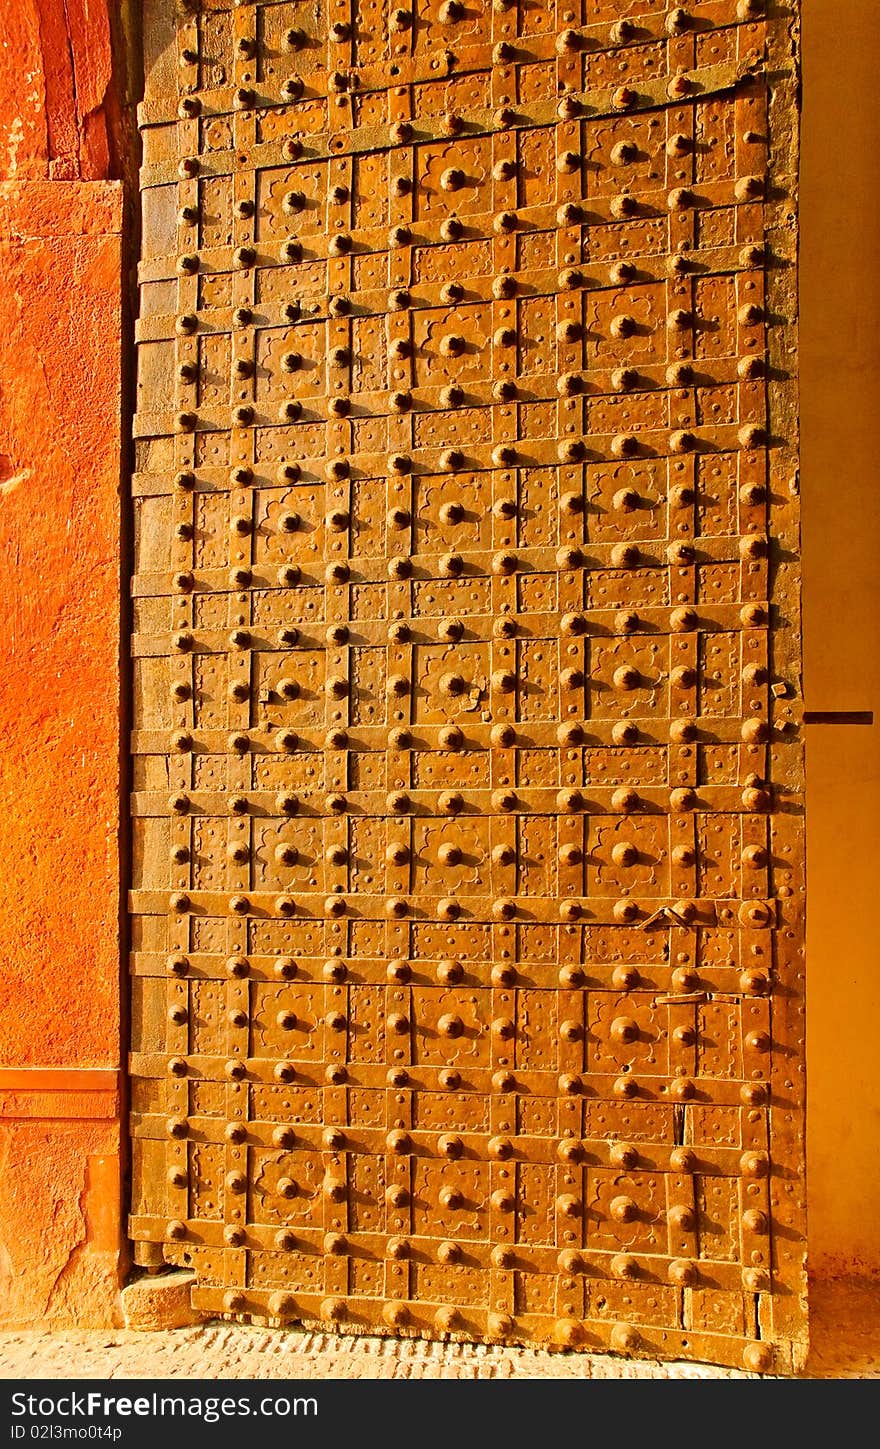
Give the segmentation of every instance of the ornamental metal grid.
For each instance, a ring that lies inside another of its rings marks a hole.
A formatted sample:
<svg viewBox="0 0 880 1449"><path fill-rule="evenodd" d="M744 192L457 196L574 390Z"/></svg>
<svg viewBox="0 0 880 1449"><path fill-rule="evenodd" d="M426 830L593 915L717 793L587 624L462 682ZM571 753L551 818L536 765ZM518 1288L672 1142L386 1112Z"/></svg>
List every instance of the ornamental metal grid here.
<svg viewBox="0 0 880 1449"><path fill-rule="evenodd" d="M408 10L379 0L144 2L146 62L135 477L132 979L133 1237L137 1262L193 1264L196 1305L223 1315L687 1357L783 1373L805 1355L801 776L794 308L796 108L794 16L764 17L762 0L712 0L674 9L656 0L422 0Z"/></svg>

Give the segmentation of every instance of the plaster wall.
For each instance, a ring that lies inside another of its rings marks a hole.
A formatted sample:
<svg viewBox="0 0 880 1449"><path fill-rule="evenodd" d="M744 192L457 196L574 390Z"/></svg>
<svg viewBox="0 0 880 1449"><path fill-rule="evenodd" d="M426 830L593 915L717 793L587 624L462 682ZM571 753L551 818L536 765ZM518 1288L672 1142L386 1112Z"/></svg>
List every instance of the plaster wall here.
<svg viewBox="0 0 880 1449"><path fill-rule="evenodd" d="M877 1044L880 1033L880 940L876 910L880 856L880 503L876 442L880 369L880 115L875 84L880 54L876 0L803 0L803 113L801 179L800 365L805 692L807 710L875 711L878 724L807 726L807 962L808 1199L810 1264L814 1272L880 1271L880 1246L876 1226L876 1197L880 1173L880 1095L877 1084Z"/></svg>

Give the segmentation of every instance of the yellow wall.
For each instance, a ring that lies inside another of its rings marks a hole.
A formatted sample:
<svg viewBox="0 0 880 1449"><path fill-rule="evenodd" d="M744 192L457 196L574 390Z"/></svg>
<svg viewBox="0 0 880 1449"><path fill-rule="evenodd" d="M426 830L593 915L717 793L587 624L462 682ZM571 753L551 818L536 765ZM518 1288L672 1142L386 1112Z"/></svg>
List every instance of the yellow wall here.
<svg viewBox="0 0 880 1449"><path fill-rule="evenodd" d="M803 0L803 122L801 188L801 395L806 709L880 710L880 216L880 105L875 84L880 64L877 0ZM813 1270L864 1268L880 1272L880 782L878 777L879 723L872 726L807 726L808 876L808 1186L810 1255Z"/></svg>

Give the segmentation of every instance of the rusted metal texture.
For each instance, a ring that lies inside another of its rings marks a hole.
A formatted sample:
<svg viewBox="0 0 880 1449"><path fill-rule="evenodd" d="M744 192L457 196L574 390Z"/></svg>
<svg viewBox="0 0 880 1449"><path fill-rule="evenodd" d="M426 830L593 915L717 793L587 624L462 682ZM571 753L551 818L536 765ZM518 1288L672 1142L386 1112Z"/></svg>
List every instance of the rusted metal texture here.
<svg viewBox="0 0 880 1449"><path fill-rule="evenodd" d="M746 0L669 7L654 0L530 0L203 4L148 0L135 505L132 1235L140 1262L192 1263L199 1277L196 1304L217 1313L706 1359L763 1371L790 1372L804 1357L802 854L794 338L795 21Z"/></svg>

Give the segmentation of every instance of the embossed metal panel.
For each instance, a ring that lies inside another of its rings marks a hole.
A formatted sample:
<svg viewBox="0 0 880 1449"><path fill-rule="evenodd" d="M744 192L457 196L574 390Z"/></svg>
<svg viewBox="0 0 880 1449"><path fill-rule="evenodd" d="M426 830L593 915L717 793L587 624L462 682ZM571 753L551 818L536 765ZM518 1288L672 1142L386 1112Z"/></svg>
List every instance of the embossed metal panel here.
<svg viewBox="0 0 880 1449"><path fill-rule="evenodd" d="M649 0L421 0L410 9L376 0L239 4L145 0L143 228L134 494L133 1237L139 1262L193 1264L197 1305L217 1313L707 1359L767 1372L796 1368L804 1352L803 1030L794 297L795 60L789 19L765 20L761 0L707 0L684 9Z"/></svg>

